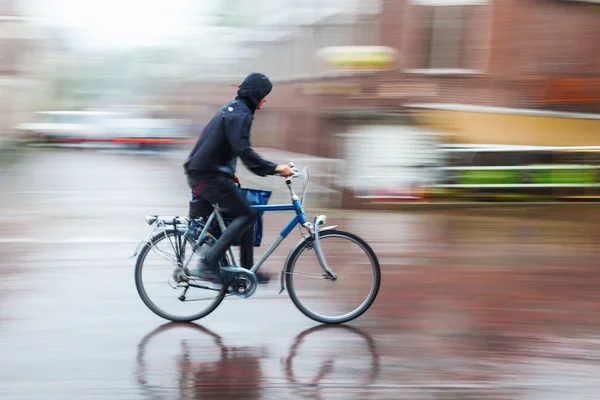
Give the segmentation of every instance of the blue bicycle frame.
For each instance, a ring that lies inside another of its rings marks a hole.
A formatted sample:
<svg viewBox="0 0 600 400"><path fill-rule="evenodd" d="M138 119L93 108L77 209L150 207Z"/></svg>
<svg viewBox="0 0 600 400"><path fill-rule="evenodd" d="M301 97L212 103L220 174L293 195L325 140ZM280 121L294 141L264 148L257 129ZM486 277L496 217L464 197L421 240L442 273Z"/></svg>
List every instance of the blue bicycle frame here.
<svg viewBox="0 0 600 400"><path fill-rule="evenodd" d="M256 273L263 263L298 224L305 224L307 221L305 213L299 200L294 199L291 204L261 205L255 205L251 206L251 209L261 212L274 211L294 211L296 215L291 220L275 240L255 263L251 269L252 272ZM212 222L216 218L222 231L226 230L226 227L222 217L217 206L209 218L200 236L202 239L207 233L208 227L212 226ZM228 251L234 266L238 266L237 262L232 250L230 248Z"/></svg>
<svg viewBox="0 0 600 400"><path fill-rule="evenodd" d="M302 224L306 223L307 220L300 203L298 200L294 200L292 204L267 205L263 205L251 206L250 208L255 210L259 212L272 211L295 211L296 215L281 232L280 235L284 238L295 228L298 223Z"/></svg>
<svg viewBox="0 0 600 400"><path fill-rule="evenodd" d="M320 246L319 237L320 226L325 223L326 217L323 215L315 217L314 225L308 223L301 203L298 196L294 192L291 185L294 177L300 175L295 175L287 178L285 182L290 193L292 204L263 205L254 205L250 207L258 212L275 211L294 211L296 215L292 219L273 242L256 262L250 270L254 273L258 271L267 258L273 253L280 244L299 223L309 231L310 236L305 236L303 240L312 240L312 244L318 260L326 276L333 280L338 278L328 266ZM219 210L218 205L215 205L213 213L211 214L202 231L199 240L203 240L206 237L208 229L212 224L215 218L217 218L222 233L227 229ZM233 264L233 267L239 267L235 257L231 248L229 248L228 253ZM282 287L281 291L283 291L283 270L282 273ZM294 164L289 164L292 169ZM329 228L322 228L324 230Z"/></svg>

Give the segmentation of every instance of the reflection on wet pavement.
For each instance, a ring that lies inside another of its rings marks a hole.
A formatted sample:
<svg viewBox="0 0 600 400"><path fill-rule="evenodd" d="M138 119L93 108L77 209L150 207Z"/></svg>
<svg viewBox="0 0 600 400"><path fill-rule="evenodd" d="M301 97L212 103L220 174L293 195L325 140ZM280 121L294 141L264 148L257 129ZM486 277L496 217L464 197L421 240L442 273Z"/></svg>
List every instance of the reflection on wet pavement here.
<svg viewBox="0 0 600 400"><path fill-rule="evenodd" d="M531 399L554 398L592 398L600 388L598 380L600 353L600 340L562 340L550 337L531 338L515 336L498 337L483 332L467 337L440 336L436 338L420 338L413 335L381 336L381 340L374 339L366 330L348 326L316 326L301 332L291 340L289 346L227 346L224 338L200 325L169 323L154 330L143 338L139 345L136 360L136 380L148 398L177 393L178 398L220 398L224 399L301 398L320 399L345 397L362 398L430 398L434 399L507 398ZM278 347L283 354L271 354ZM279 369L273 360L278 358L280 362Z"/></svg>
<svg viewBox="0 0 600 400"><path fill-rule="evenodd" d="M356 394L375 384L380 371L379 355L374 339L362 330L349 326L318 326L307 329L295 337L285 355L281 357L281 367L286 383L282 385L273 382L273 376L265 377L260 362L270 357L268 347L227 346L222 337L203 326L191 323L166 323L144 336L139 345L136 360L136 379L143 392L152 397L176 388L179 398L260 399L274 396L271 390L280 391L284 389L303 398L322 398L320 393L337 388L351 389ZM159 355L169 347L175 352L167 357ZM174 365L165 367L164 359L171 359Z"/></svg>

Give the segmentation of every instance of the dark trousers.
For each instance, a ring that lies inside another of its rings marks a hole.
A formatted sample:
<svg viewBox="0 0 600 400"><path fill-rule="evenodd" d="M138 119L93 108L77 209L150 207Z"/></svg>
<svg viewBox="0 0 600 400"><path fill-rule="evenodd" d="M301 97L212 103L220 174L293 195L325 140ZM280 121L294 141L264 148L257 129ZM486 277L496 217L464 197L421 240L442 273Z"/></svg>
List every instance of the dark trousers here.
<svg viewBox="0 0 600 400"><path fill-rule="evenodd" d="M213 247L204 254L207 263L212 266L216 266L231 246L237 241L240 246L240 263L241 267L249 269L253 266L253 227L256 221L256 213L250 209L250 204L232 180L226 177L217 176L203 179L188 178L188 182L193 191L194 195L208 203L218 205L220 211L226 212L228 216L234 218L225 231L221 235Z"/></svg>

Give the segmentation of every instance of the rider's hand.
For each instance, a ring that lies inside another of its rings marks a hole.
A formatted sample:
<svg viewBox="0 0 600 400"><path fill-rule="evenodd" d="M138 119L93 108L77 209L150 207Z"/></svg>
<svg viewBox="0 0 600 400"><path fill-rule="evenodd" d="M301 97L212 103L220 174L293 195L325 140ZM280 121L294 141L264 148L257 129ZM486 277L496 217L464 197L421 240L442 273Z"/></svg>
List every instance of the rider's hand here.
<svg viewBox="0 0 600 400"><path fill-rule="evenodd" d="M233 178L234 183L239 184L241 184L239 177L237 173L234 173Z"/></svg>
<svg viewBox="0 0 600 400"><path fill-rule="evenodd" d="M293 174L292 169L287 165L278 165L275 170L275 172L287 178Z"/></svg>

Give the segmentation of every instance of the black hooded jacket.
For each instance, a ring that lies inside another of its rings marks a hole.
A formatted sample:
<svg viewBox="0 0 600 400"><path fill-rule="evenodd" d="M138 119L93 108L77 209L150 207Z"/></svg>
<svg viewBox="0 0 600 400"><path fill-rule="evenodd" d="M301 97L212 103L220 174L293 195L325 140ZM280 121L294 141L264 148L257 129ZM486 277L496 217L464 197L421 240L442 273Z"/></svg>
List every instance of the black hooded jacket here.
<svg viewBox="0 0 600 400"><path fill-rule="evenodd" d="M250 171L260 176L274 175L276 164L267 161L260 156L251 148L250 139L250 131L253 119L253 115L260 101L269 94L272 89L272 83L264 74L252 73L245 78L238 90L238 95L235 100L223 106L206 126L184 164L184 168L187 175L192 178L207 178L221 175L232 177L236 170L236 162L238 156Z"/></svg>

